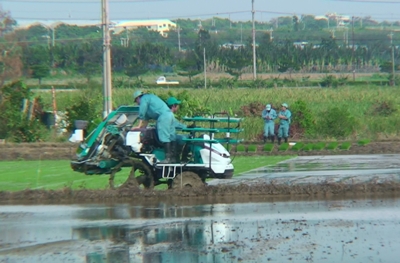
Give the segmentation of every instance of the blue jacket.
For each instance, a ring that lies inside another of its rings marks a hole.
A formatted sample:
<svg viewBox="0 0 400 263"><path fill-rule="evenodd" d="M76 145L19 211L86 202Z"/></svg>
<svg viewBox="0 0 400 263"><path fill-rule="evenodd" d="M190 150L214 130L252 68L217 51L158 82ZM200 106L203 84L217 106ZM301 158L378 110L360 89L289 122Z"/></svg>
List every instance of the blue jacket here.
<svg viewBox="0 0 400 263"><path fill-rule="evenodd" d="M153 94L145 94L140 98L139 113L139 119L144 120L157 120L160 115L166 112L167 112L171 111L165 102L157 96Z"/></svg>
<svg viewBox="0 0 400 263"><path fill-rule="evenodd" d="M187 128L187 125L184 124L180 122L174 117L173 124L176 129L182 129Z"/></svg>
<svg viewBox="0 0 400 263"><path fill-rule="evenodd" d="M273 121L277 118L277 114L275 110L273 109L272 109L268 112L265 108L262 112L262 116L263 120L267 123L268 122L275 122ZM272 119L266 119L267 116L271 118Z"/></svg>
<svg viewBox="0 0 400 263"><path fill-rule="evenodd" d="M282 115L288 118L289 119L280 119L280 125L289 125L291 121L291 112L287 109L284 111L281 110L278 115Z"/></svg>

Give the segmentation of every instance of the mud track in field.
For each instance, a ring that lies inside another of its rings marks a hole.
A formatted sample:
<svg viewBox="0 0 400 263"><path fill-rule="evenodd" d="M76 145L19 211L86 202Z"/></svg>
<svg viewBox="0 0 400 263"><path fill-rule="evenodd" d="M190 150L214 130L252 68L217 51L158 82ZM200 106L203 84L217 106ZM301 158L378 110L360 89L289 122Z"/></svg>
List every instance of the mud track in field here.
<svg viewBox="0 0 400 263"><path fill-rule="evenodd" d="M200 189L178 189L161 191L157 190L132 189L76 190L67 189L57 190L27 190L15 192L0 192L0 200L4 203L27 203L31 204L74 203L117 202L122 201L127 202L134 201L135 203L163 201L181 201L182 198L188 201L195 201L196 199L217 200L221 199L240 200L251 198L273 197L280 198L286 197L311 198L321 199L332 198L353 198L363 196L382 195L395 197L400 195L400 183L396 182L386 181L387 182L373 183L374 182L353 184L330 183L326 182L317 184L295 185L288 185L262 184L249 186L244 184L232 185L206 186Z"/></svg>
<svg viewBox="0 0 400 263"><path fill-rule="evenodd" d="M77 145L70 143L27 143L15 144L7 143L5 144L0 144L0 161L23 160L68 160L75 155L75 152ZM372 142L364 146L360 146L355 143L354 142L349 150L337 150L333 151L329 150L294 151L290 150L284 151L279 151L276 146L272 152L263 152L263 145L259 143L255 143L257 146L257 152L235 152L235 147L233 150L232 155L239 156L243 156L262 155L266 156L287 155L310 156L319 155L346 155L369 154L396 154L400 153L400 141L383 141L379 142Z"/></svg>
<svg viewBox="0 0 400 263"><path fill-rule="evenodd" d="M251 185L240 184L236 185L212 185L199 189L180 189L160 191L156 190L134 189L114 189L90 190L86 189L74 190L67 188L60 190L27 190L15 192L0 192L0 200L4 203L67 203L100 202L131 201L139 202L163 200L195 200L199 198L203 199L216 200L220 198L235 200L252 197L284 197L282 196L321 198L353 198L353 196L382 194L396 196L400 194L400 182L390 181L372 182L348 184L326 182L313 184L293 185L263 183ZM0 144L0 160L52 160L69 159L74 154L76 145L65 143L39 143L35 144ZM243 155L290 155L311 156L315 155L378 154L400 154L400 142L374 142L364 146L360 146L353 144L350 150L318 151L299 152L290 150L283 152L276 150L270 153L262 152L262 145L258 145L258 150L254 153L234 153L238 156Z"/></svg>

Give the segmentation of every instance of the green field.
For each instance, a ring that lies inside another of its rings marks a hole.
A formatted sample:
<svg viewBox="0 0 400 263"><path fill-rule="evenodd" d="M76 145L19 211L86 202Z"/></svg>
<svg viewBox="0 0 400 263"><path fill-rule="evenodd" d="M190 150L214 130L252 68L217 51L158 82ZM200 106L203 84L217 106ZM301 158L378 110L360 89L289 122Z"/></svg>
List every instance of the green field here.
<svg viewBox="0 0 400 263"><path fill-rule="evenodd" d="M400 88L396 87L367 85L356 87L323 88L315 87L288 87L253 89L245 88L225 89L218 89L214 88L206 89L160 88L147 90L158 95L177 94L185 90L202 105L209 107L214 112L226 111L240 115L244 113L240 107L248 105L253 102L259 102L263 104L270 103L278 107L284 101L290 105L299 100L306 102L307 106L314 115L316 120L315 125L319 125L319 121L325 118L324 111L335 107L348 109L357 123L357 130L351 136L350 140L369 139L373 140L399 138L400 124ZM253 117L247 116L243 123L244 131L241 136L247 140L252 140L260 134L263 128L263 122L261 118L261 112L256 111ZM115 107L122 105L133 105L132 96L134 89L126 88L121 88L113 90L113 103ZM57 107L61 111L72 104L83 92L57 92ZM42 92L41 95L46 105L51 105L51 93ZM385 116L385 106L394 111ZM102 110L102 101L98 101L98 113ZM376 112L376 106L382 106L382 112ZM318 138L318 132L312 139L331 139L329 138ZM99 93L102 87L98 85Z"/></svg>
<svg viewBox="0 0 400 263"><path fill-rule="evenodd" d="M69 187L73 189L104 189L108 187L108 175L100 175L88 176L72 171L67 160L60 161L8 161L0 162L0 191L17 191L27 189L61 189L65 187ZM273 165L281 161L291 158L291 156L261 156L249 157L239 156L233 158L233 163L235 167L235 175L260 167L269 165ZM115 183L117 186L125 179L129 172L124 170L116 174Z"/></svg>

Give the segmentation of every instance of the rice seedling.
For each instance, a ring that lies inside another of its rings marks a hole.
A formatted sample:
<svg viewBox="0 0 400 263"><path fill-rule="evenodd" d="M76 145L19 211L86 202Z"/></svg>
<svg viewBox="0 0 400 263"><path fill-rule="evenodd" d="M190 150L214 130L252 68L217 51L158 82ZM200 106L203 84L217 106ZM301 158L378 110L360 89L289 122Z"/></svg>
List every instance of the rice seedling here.
<svg viewBox="0 0 400 263"><path fill-rule="evenodd" d="M242 144L240 144L236 146L236 151L239 152L246 152L246 146Z"/></svg>
<svg viewBox="0 0 400 263"><path fill-rule="evenodd" d="M367 145L371 142L370 141L369 139L362 139L364 140L359 140L358 143L358 145L363 146Z"/></svg>
<svg viewBox="0 0 400 263"><path fill-rule="evenodd" d="M326 144L325 142L319 142L313 145L313 150L321 150L325 148Z"/></svg>
<svg viewBox="0 0 400 263"><path fill-rule="evenodd" d="M275 147L275 145L273 144L268 143L263 146L263 151L266 152L272 152Z"/></svg>
<svg viewBox="0 0 400 263"><path fill-rule="evenodd" d="M313 150L314 146L314 144L310 143L309 143L307 144L303 147L304 152L305 151L309 151Z"/></svg>
<svg viewBox="0 0 400 263"><path fill-rule="evenodd" d="M257 152L257 146L252 144L253 145L248 145L247 150L247 152Z"/></svg>
<svg viewBox="0 0 400 263"><path fill-rule="evenodd" d="M343 142L340 147L341 150L349 150L351 147L351 142Z"/></svg>
<svg viewBox="0 0 400 263"><path fill-rule="evenodd" d="M304 147L304 143L300 142L297 143L290 149L294 151L299 151L300 150Z"/></svg>
<svg viewBox="0 0 400 263"><path fill-rule="evenodd" d="M288 143L284 143L280 145L278 149L280 151L287 151L289 148L289 144Z"/></svg>
<svg viewBox="0 0 400 263"><path fill-rule="evenodd" d="M337 143L339 142L330 142L326 147L327 150L336 150L339 144Z"/></svg>

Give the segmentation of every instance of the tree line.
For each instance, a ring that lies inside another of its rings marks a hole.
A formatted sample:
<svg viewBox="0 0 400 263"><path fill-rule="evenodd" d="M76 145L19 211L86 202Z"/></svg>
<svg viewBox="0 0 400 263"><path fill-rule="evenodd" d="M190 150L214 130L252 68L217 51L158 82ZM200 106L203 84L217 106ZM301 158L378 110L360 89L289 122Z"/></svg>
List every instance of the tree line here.
<svg viewBox="0 0 400 263"><path fill-rule="evenodd" d="M226 19L205 20L200 26L197 20L177 20L180 31L171 31L166 39L158 33L142 28L112 35L112 70L135 79L149 72L174 72L191 78L204 70L204 65L212 72L227 72L238 80L244 72L252 72L253 54L250 22L243 22L238 30L239 22L233 23ZM256 62L258 71L267 73L286 72L319 72L328 73L333 72L370 71L375 70L390 71L392 64L392 46L397 40L390 42L388 38L389 29L376 31L366 30L366 26L375 24L371 20L365 19L363 27L352 25L352 30L336 27L333 20L330 25L336 32L327 29L324 21L319 21L311 16L298 17L294 16L277 18L269 23L257 23L257 33ZM15 21L4 10L1 14L4 22L0 42L3 51L0 60L0 76L3 81L13 75L36 78L40 80L50 75L50 72L63 72L67 74L81 74L89 80L94 76L99 75L102 69L102 60L103 44L101 36L101 29L95 26L80 27L61 24L52 29L39 25L22 30L15 30ZM398 48L394 46L394 56L396 62L399 57ZM275 30L265 30L265 28L280 24ZM122 37L129 37L129 42L121 44ZM178 37L181 44L180 49L177 45ZM236 45L223 45L227 43ZM55 39L51 39L52 33ZM204 63L204 51L206 62Z"/></svg>

